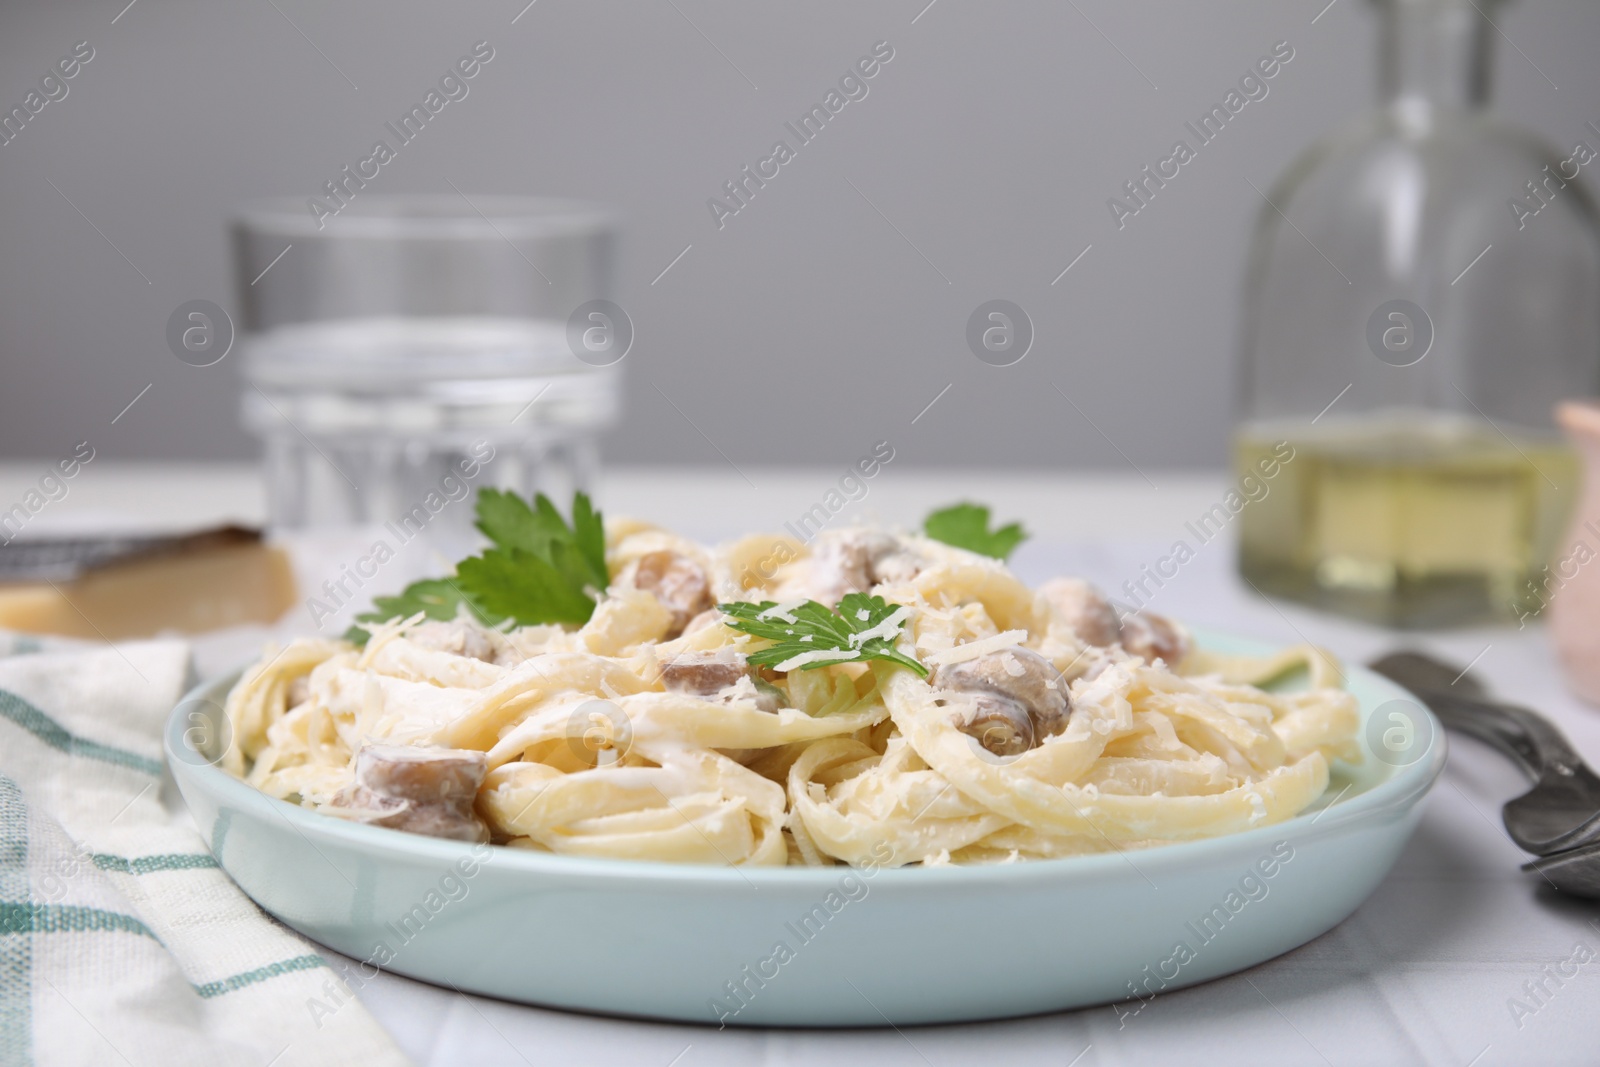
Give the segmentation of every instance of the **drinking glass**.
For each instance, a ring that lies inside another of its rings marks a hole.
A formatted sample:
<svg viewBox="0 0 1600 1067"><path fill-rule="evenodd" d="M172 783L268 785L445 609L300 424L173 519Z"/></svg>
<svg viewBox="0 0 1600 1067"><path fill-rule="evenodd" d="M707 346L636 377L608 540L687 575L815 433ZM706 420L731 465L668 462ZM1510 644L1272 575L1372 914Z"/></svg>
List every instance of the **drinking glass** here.
<svg viewBox="0 0 1600 1067"><path fill-rule="evenodd" d="M303 200L275 199L245 205L234 218L233 247L243 321L243 421L264 443L270 523L283 530L383 524L404 533L430 525L434 534L465 533L472 522L471 489L487 485L550 494L564 509L571 490L586 487L595 474L598 435L617 416L620 364L632 342L632 325L609 297L614 228L609 212L595 205L544 198L456 196L367 196L315 214Z"/></svg>

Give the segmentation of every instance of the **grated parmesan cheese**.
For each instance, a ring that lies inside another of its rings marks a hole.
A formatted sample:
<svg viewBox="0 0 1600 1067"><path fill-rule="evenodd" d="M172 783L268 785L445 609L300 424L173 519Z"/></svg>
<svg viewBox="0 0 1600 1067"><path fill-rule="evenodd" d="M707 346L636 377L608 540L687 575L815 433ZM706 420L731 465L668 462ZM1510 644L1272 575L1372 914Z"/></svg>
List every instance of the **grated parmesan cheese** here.
<svg viewBox="0 0 1600 1067"><path fill-rule="evenodd" d="M909 617L911 609L902 605L876 626L866 630L850 634L849 640L852 645L859 648L868 640L875 638L892 640L899 635L903 622ZM869 617L867 612L861 612L862 621Z"/></svg>
<svg viewBox="0 0 1600 1067"><path fill-rule="evenodd" d="M779 603L759 613L756 617L761 620L766 621L776 618L784 622L794 624L797 620L792 611L806 603L806 599L796 599Z"/></svg>
<svg viewBox="0 0 1600 1067"><path fill-rule="evenodd" d="M825 662L834 662L854 659L860 656L859 650L850 650L822 649L802 653L774 665L773 670L780 672L786 672L798 669L812 663Z"/></svg>
<svg viewBox="0 0 1600 1067"><path fill-rule="evenodd" d="M986 654L1020 645L1029 636L1025 629L1014 629L933 654L928 657L937 666L944 666L975 659Z"/></svg>

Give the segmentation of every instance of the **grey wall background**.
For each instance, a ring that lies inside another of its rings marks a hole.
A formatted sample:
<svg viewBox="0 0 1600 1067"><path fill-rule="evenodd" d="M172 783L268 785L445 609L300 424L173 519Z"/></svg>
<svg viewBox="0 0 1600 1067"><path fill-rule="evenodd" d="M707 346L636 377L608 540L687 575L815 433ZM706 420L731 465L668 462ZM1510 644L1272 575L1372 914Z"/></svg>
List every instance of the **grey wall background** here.
<svg viewBox="0 0 1600 1067"><path fill-rule="evenodd" d="M61 455L87 436L110 458L245 458L256 448L236 425L236 361L201 369L179 363L164 344L165 319L180 302L206 297L233 309L223 222L230 204L262 194L312 195L480 38L497 50L464 101L452 105L372 183L377 192L543 193L611 201L626 217L618 297L635 322L625 421L607 444L611 461L752 462L846 462L887 436L902 463L1101 467L1218 465L1226 457L1239 278L1258 195L1307 143L1373 102L1376 18L1362 0L1075 0L902 0L747 3L721 0L505 0L436 4L412 0L135 1L2 0L0 13L0 110L9 110L80 39L95 47L95 59L0 154L0 458ZM1496 10L1496 108L1567 146L1600 119L1600 5L1580 0L1525 0ZM1296 58L1198 159L1119 232L1105 203L1281 39ZM881 38L896 50L863 101L852 103L720 232L705 204ZM1032 353L1009 369L982 365L964 344L965 320L978 303L998 296L1022 305L1037 330ZM111 421L148 383L153 387L113 426ZM669 385L680 415L650 383Z"/></svg>

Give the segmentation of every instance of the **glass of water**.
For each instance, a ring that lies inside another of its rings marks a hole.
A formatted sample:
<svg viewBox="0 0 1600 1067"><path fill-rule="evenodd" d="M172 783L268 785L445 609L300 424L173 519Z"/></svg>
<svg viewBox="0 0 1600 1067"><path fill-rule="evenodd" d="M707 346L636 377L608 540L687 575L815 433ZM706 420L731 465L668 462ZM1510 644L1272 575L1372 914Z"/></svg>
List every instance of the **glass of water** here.
<svg viewBox="0 0 1600 1067"><path fill-rule="evenodd" d="M236 278L243 315L243 420L264 441L270 522L278 530L391 524L403 536L427 524L435 536L469 532L473 508L453 504L481 485L549 493L564 509L573 489L586 487L595 473L598 434L617 416L620 363L632 344L632 325L609 297L614 228L609 212L595 205L546 199L454 196L365 196L318 216L300 199L263 200L241 208L232 227Z"/></svg>

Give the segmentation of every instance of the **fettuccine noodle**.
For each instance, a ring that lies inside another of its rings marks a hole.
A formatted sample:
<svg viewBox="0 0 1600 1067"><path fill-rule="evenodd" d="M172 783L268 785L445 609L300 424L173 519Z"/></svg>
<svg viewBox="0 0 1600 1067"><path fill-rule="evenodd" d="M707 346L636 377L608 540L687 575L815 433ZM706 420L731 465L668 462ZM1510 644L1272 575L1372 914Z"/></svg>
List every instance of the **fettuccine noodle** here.
<svg viewBox="0 0 1600 1067"><path fill-rule="evenodd" d="M396 619L376 628L364 648L343 640L298 639L249 670L227 700L233 735L224 766L264 792L345 819L562 854L725 865L937 864L1061 857L1217 836L1290 819L1324 794L1333 760L1356 761L1357 702L1341 688L1338 664L1318 649L1301 645L1269 658L1226 657L1195 649L1183 628L1153 615L1121 617L1086 584L1065 578L1030 590L1000 562L920 537L857 529L825 532L809 545L781 537L750 536L713 551L641 522L607 523L607 564L611 579L587 625L489 629L472 620ZM929 679L893 662L861 660L779 672L744 662L768 643L726 626L714 603L816 600L831 605L854 589L910 609L896 647L932 670ZM1308 686L1272 693L1260 686L1301 671Z"/></svg>

